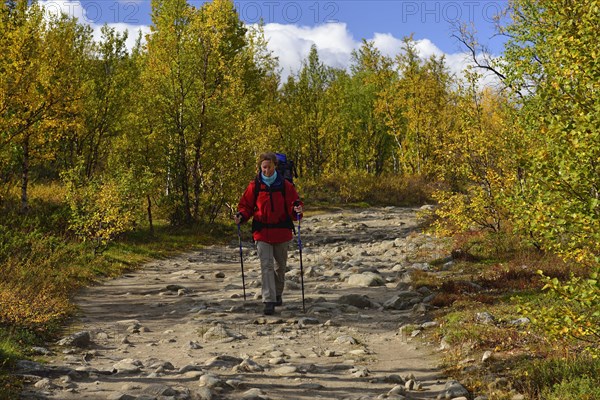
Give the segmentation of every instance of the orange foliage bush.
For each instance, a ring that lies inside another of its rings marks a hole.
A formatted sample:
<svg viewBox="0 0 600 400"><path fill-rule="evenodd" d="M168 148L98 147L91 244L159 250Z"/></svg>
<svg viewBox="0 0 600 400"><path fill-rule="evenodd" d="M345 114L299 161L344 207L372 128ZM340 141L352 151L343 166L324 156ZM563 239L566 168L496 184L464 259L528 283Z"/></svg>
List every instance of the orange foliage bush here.
<svg viewBox="0 0 600 400"><path fill-rule="evenodd" d="M31 288L19 287L9 287L7 284L0 286L0 324L7 325L21 326L42 329L47 325L64 318L67 314L71 307L66 296L53 293L49 290L44 288L38 291L31 291Z"/></svg>

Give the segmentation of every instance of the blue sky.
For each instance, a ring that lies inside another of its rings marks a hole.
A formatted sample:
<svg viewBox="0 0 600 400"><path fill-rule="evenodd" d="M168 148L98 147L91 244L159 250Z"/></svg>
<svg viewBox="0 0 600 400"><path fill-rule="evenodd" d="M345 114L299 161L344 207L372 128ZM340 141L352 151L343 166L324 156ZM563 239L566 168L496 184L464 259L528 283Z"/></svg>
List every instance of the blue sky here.
<svg viewBox="0 0 600 400"><path fill-rule="evenodd" d="M235 4L242 20L249 24L257 23L261 18L266 23L265 31L269 41L269 47L279 59L283 77L298 71L312 44L316 45L321 59L325 64L343 68L348 66L351 52L359 46L362 39L373 40L378 48L385 54L393 56L400 52L401 38L413 34L422 56L445 55L451 70L457 73L468 63L463 49L453 35L453 24L465 22L474 26L481 41L486 44L495 56L502 52L502 40L494 36L494 16L506 8L507 0L372 0L344 0L330 1L298 0L294 1L270 0L264 1L236 0ZM98 33L101 25L106 23L120 30L129 29L132 44L135 31L141 30L146 34L150 21L150 0L39 0L49 10L66 12L93 26ZM203 0L188 0L192 5L199 6Z"/></svg>

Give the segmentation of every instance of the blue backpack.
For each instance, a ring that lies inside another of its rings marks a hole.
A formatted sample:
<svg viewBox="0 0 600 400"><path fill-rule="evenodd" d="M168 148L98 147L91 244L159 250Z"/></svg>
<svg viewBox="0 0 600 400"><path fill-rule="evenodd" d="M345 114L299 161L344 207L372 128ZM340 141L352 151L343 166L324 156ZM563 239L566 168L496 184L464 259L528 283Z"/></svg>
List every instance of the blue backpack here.
<svg viewBox="0 0 600 400"><path fill-rule="evenodd" d="M277 166L277 172L287 180L293 184L293 179L298 177L295 165L292 160L288 160L286 155L282 153L276 153L277 161L278 161Z"/></svg>

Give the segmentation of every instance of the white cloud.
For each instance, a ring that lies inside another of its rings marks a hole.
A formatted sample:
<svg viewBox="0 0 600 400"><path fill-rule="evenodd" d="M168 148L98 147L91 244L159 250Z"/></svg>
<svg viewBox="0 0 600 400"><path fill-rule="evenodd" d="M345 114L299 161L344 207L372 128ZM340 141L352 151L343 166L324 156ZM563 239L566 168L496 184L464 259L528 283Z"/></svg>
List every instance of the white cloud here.
<svg viewBox="0 0 600 400"><path fill-rule="evenodd" d="M361 47L361 41L354 38L345 23L332 22L311 27L288 24L269 23L264 26L265 35L268 40L268 48L274 55L278 57L282 75L282 82L286 81L289 75L298 73L307 57L313 44L317 47L320 61L326 65L337 68L348 68L351 60L351 52ZM91 8L86 11L79 1L67 0L40 0L39 2L49 14L64 13L78 18L80 22L87 23L92 27L95 41L102 37L100 31L102 25L98 23L97 9ZM474 64L467 53L445 53L428 39L415 40L416 48L421 58L426 59L433 55L440 57L444 54L449 71L459 77L463 76L463 71L466 66ZM368 38L382 54L393 58L402 51L402 39L387 33L374 33L372 38ZM127 48L132 49L141 29L143 37L143 43L150 30L148 25L137 25L122 23L111 23L107 25L121 32L128 31ZM488 76L484 79L484 83L493 83L495 78ZM118 0L122 2L127 0Z"/></svg>
<svg viewBox="0 0 600 400"><path fill-rule="evenodd" d="M317 47L320 61L326 65L338 68L348 68L350 63L352 51L357 49L361 46L361 42L354 39L344 23L329 23L313 27L303 27L272 23L265 25L264 29L268 42L268 47L279 60L282 71L282 82L286 80L288 75L297 73L302 66L302 61L306 59L313 44ZM426 59L432 56L440 57L445 56L446 64L450 72L460 78L463 74L463 70L469 65L473 64L467 52L445 53L429 39L415 40L415 46L420 58ZM402 38L397 38L388 33L374 33L373 38L368 38L383 55L393 58L402 52ZM483 79L484 84L494 83L496 79L489 75Z"/></svg>
<svg viewBox="0 0 600 400"><path fill-rule="evenodd" d="M402 39L396 38L392 35L388 33L375 33L372 39L368 39L373 42L376 48L385 56L390 57L394 57L401 52L402 44Z"/></svg>
<svg viewBox="0 0 600 400"><path fill-rule="evenodd" d="M146 25L134 25L123 23L111 23L106 26L113 28L118 32L122 33L126 31L128 32L128 36L125 44L127 49L130 50L135 46L138 36L140 30L142 33L142 43L145 43L145 36L150 33L150 27ZM95 41L100 41L102 37L101 32L102 25L94 24L90 24L93 30L93 37Z"/></svg>
<svg viewBox="0 0 600 400"><path fill-rule="evenodd" d="M376 48L385 56L394 58L399 54L403 52L403 41L401 38L397 38L388 33L375 33L372 39L368 39L373 42ZM415 44L415 48L421 59L426 59L432 56L440 57L440 56L444 55L443 51L438 48L435 44L428 39L422 39L418 40L414 40Z"/></svg>
<svg viewBox="0 0 600 400"><path fill-rule="evenodd" d="M357 48L358 44L354 39L344 23L332 23L311 27L271 23L264 26L265 35L268 40L268 47L278 58L284 82L288 75L297 73L301 67L302 61L306 59L312 45L317 45L320 61L329 66L340 68L346 68L349 63L352 51Z"/></svg>
<svg viewBox="0 0 600 400"><path fill-rule="evenodd" d="M56 16L61 14L65 14L77 18L80 23L88 24L92 28L94 40L99 41L101 38L101 29L103 24L98 23L100 12L98 8L92 7L84 8L79 1L65 0L40 0L39 3L44 9L47 16ZM136 25L124 23L108 23L107 25L117 31L122 33L128 31L128 37L126 43L126 47L130 50L134 47L140 30L142 31L142 42L145 42L144 36L151 31L148 25Z"/></svg>
<svg viewBox="0 0 600 400"><path fill-rule="evenodd" d="M435 44L428 39L415 40L417 52L418 50L419 55L422 59L426 59L432 57L430 56L440 57L444 54Z"/></svg>

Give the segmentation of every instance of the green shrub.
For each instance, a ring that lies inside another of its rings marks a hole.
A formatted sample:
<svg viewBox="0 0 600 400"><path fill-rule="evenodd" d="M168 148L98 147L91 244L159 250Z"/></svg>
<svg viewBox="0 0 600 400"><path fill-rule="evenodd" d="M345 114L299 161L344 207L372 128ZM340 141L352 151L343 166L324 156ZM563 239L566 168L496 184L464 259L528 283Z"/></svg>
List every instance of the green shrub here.
<svg viewBox="0 0 600 400"><path fill-rule="evenodd" d="M600 388L599 386L600 382L589 377L579 377L567 382L562 382L549 389L544 389L541 398L548 400L595 400L600 399Z"/></svg>
<svg viewBox="0 0 600 400"><path fill-rule="evenodd" d="M139 193L142 189L135 184L135 177L129 173L125 173L120 176L86 181L75 170L68 173L63 174L67 189L67 198L70 208L70 229L84 241L88 241L94 244L94 252L98 253L104 251L109 243L121 234L133 230L140 218L141 203Z"/></svg>
<svg viewBox="0 0 600 400"><path fill-rule="evenodd" d="M0 327L0 400L6 400L19 398L19 394L21 390L21 383L15 375L10 375L8 372L15 361L24 357L21 347L24 345L28 345L32 344L32 336L27 334L21 336L21 331L12 332Z"/></svg>
<svg viewBox="0 0 600 400"><path fill-rule="evenodd" d="M403 177L395 175L386 175L376 176L364 172L350 171L345 173L331 174L320 177L318 181L304 180L298 183L301 195L306 196L308 201L314 203L320 202L349 204L362 203L378 206L388 205L401 206L409 206L420 205L431 201L431 185L424 177L418 176Z"/></svg>
<svg viewBox="0 0 600 400"><path fill-rule="evenodd" d="M5 368L14 362L18 357L20 353L16 344L10 340L6 338L2 338L0 341L0 368Z"/></svg>
<svg viewBox="0 0 600 400"><path fill-rule="evenodd" d="M573 345L583 345L588 352L596 357L600 356L600 267L587 276L573 276L568 280L564 281L546 276L542 271L538 271L544 284L545 296L545 303L540 307L534 304L525 304L522 308L524 312L530 315L533 322L547 333L550 339Z"/></svg>

